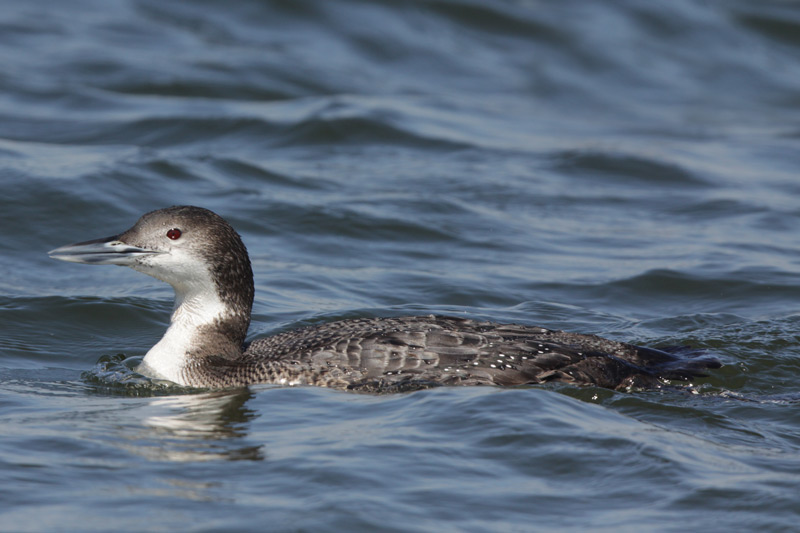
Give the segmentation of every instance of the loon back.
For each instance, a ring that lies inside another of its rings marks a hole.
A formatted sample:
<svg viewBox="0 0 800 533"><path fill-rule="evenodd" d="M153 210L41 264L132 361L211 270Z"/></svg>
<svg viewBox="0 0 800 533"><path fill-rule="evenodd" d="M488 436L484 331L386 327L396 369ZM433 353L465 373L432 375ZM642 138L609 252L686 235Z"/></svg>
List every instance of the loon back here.
<svg viewBox="0 0 800 533"><path fill-rule="evenodd" d="M256 340L248 346L241 359L232 361L219 358L197 360L197 365L186 369L186 382L209 387L228 387L246 383L304 384L376 392L403 391L442 385L490 385L509 386L546 383L556 381L618 389L659 387L664 379L687 380L719 365L717 360L701 353L692 353L693 358L663 350L644 348L597 337L516 324L500 324L453 317L428 315L387 318L368 318L344 320L296 330Z"/></svg>
<svg viewBox="0 0 800 533"><path fill-rule="evenodd" d="M146 354L138 372L187 386L218 388L244 386L258 383L303 384L372 391L406 390L437 385L521 385L558 381L618 389L659 386L661 379L689 379L721 364L714 358L701 353L649 349L597 337L516 324L499 324L452 317L426 316L350 319L297 330L243 344L249 326L254 290L252 272L246 248L235 230L223 219L209 210L190 206L179 206L146 213L129 231L111 237L64 246L51 251L51 257L71 262L124 265L172 284L176 295L170 326L160 341Z"/></svg>

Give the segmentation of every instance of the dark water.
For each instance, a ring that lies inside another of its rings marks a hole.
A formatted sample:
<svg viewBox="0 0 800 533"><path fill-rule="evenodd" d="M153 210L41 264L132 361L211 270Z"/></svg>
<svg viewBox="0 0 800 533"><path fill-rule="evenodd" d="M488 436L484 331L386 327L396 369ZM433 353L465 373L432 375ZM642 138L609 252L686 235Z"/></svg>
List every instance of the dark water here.
<svg viewBox="0 0 800 533"><path fill-rule="evenodd" d="M0 32L0 531L470 531L795 530L800 516L800 341L800 244L800 4L783 1L368 1L4 1ZM142 212L175 204L197 204L221 213L241 232L253 258L257 290L252 336L341 317L438 312L543 325L643 344L691 344L714 351L726 365L690 389L624 393L562 386L514 389L456 388L377 396L307 388L269 388L213 393L150 388L95 369L100 357L143 355L160 336L172 305L170 288L126 269L55 263L44 252L62 244L113 234L130 226Z"/></svg>

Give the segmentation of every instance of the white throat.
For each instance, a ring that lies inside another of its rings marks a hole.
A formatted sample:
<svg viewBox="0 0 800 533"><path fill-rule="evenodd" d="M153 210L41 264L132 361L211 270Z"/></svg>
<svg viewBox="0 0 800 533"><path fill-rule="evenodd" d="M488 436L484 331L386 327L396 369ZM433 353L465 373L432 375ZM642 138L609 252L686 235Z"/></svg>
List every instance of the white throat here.
<svg viewBox="0 0 800 533"><path fill-rule="evenodd" d="M200 330L202 326L211 324L230 315L230 311L219 298L212 282L187 287L175 287L176 297L170 325L160 341L149 350L137 370L140 373L156 378L168 380L184 386L188 385L183 375L183 370L190 359L190 353L201 346Z"/></svg>

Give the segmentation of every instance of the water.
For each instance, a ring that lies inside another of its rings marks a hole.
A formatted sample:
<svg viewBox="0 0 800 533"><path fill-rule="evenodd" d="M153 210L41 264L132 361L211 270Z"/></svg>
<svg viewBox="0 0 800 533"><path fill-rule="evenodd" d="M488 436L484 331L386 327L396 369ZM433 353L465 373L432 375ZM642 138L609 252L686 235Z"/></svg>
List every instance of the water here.
<svg viewBox="0 0 800 533"><path fill-rule="evenodd" d="M785 1L480 1L196 2L68 0L59 3L5 0L0 34L0 410L0 531L469 531L794 530L800 514L800 440L798 339L800 151L800 8ZM449 388L380 396L307 388L253 387L245 391L187 391L130 379L116 354L140 358L162 333L172 305L170 288L126 269L63 264L47 259L46 251L62 244L111 235L130 226L142 212L175 204L198 204L222 214L241 232L253 258L257 292L251 337L343 317L436 312L543 325L643 344L691 344L715 352L726 365L688 390L617 392L589 387Z"/></svg>

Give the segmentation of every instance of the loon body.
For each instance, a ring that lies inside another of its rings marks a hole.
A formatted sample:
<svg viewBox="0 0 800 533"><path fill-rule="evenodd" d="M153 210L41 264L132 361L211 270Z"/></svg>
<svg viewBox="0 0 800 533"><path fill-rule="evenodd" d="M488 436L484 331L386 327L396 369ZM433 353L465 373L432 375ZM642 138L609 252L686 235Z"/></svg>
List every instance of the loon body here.
<svg viewBox="0 0 800 533"><path fill-rule="evenodd" d="M300 329L245 343L254 296L253 276L248 253L239 235L224 219L205 208L178 206L146 213L128 230L116 236L64 246L48 252L54 258L75 263L124 265L173 285L176 296L170 325L161 340L147 352L137 372L186 386L209 388L228 388L260 383L302 384L373 391L407 390L438 385L520 385L558 381L618 389L659 386L661 379L689 379L721 364L713 357L640 347L597 337L516 324L504 324L441 316L419 316L351 319Z"/></svg>

